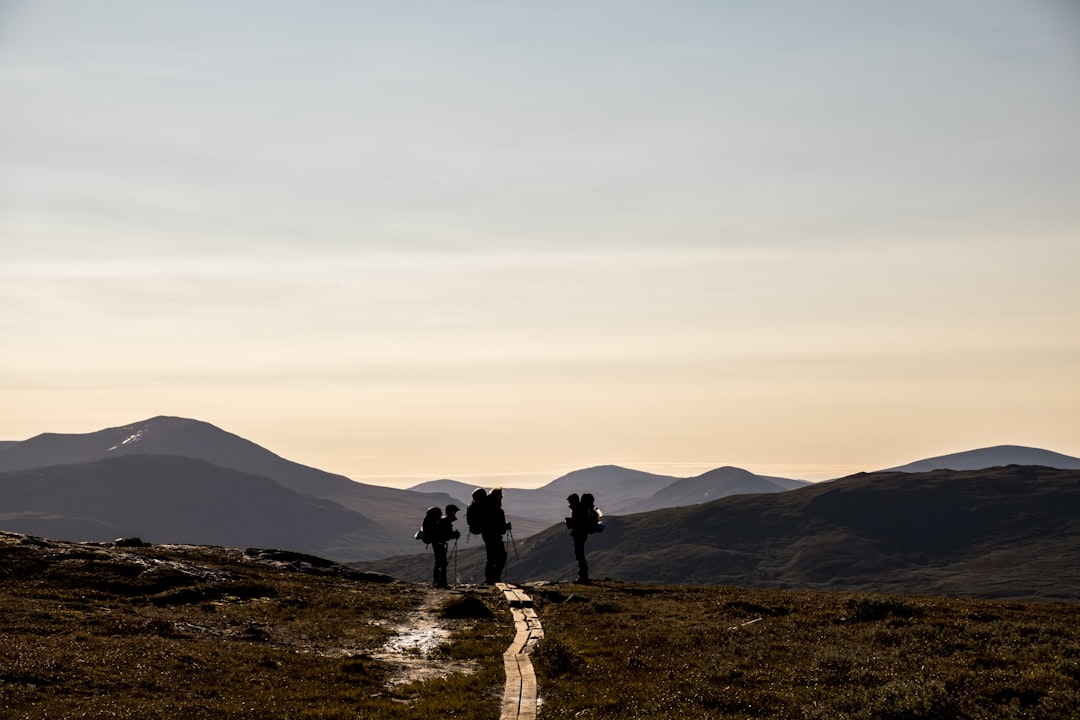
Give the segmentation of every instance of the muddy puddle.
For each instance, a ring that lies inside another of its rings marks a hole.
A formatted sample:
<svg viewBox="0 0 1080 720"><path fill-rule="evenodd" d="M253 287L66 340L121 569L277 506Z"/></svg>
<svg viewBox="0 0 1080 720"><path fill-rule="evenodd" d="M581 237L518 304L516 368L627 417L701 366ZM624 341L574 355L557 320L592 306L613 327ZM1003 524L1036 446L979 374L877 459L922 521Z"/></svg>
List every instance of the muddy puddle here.
<svg viewBox="0 0 1080 720"><path fill-rule="evenodd" d="M371 655L376 658L391 665L395 669L388 682L393 685L449 676L453 674L473 672L474 663L448 660L438 652L439 647L448 641L457 621L440 618L439 611L447 601L455 596L454 591L433 591L428 593L422 604L401 622L390 627L394 634L380 650Z"/></svg>

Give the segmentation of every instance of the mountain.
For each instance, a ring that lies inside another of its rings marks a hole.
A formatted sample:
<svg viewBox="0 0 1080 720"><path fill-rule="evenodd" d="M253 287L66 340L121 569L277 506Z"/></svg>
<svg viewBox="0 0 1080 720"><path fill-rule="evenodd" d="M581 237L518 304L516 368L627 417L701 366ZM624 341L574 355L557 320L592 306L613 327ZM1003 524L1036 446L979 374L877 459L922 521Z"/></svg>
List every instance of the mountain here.
<svg viewBox="0 0 1080 720"><path fill-rule="evenodd" d="M1019 465L1042 466L1063 469L1080 469L1080 458L1073 457L1042 449L1011 445L1003 445L945 455L926 459L888 469L888 471L909 472L924 472L941 469L962 470L974 470L1011 465Z"/></svg>
<svg viewBox="0 0 1080 720"><path fill-rule="evenodd" d="M334 553L333 559L356 560L409 552L418 544L413 536L426 508L433 505L445 506L453 501L451 497L440 493L430 494L364 484L287 460L254 443L204 422L182 418L162 416L123 426L85 434L42 434L21 442L10 442L0 448L0 473L61 465L83 464L132 455L183 457L200 460L218 467L267 478L291 491L331 501L370 520L362 536L354 538L341 547L350 554ZM183 477L170 475L181 483ZM92 477L96 470L87 471ZM48 502L42 508L52 507Z"/></svg>
<svg viewBox="0 0 1080 720"><path fill-rule="evenodd" d="M183 488L199 488L200 498L214 498L204 484L212 480L237 514L236 526L256 534L258 523L279 525L282 548L321 552L336 561L364 561L416 552L421 546L412 538L426 507L453 503L465 508L473 487L453 480L440 480L407 490L369 485L289 461L254 443L204 422L165 416L85 434L42 434L24 441L0 441L0 472L25 494L28 477L41 480L33 506L10 504L0 490L0 528L49 534L60 529L71 539L135 534L136 513L116 514L133 498L160 498L159 506L146 508L147 515L173 514L184 527L161 520L144 533L154 542L154 528L168 528L195 543L219 542L198 536L198 531L208 530L207 512L184 510ZM569 472L537 490L506 488L504 505L519 542L535 533L562 537L561 519L567 514L566 497L570 492L593 492L614 528L625 521L617 517L665 507L696 506L741 492L749 500L763 493L785 496L810 490L802 481L758 476L736 468L718 468L693 478L677 478L608 465ZM1044 466L1080 467L1080 459L1035 449L1003 446L919 462L996 466L1018 458ZM103 504L87 501L80 507L70 506L68 484L42 481L63 472L67 483L82 482L112 500ZM325 534L285 521L273 508L299 502L298 516L325 528ZM155 459L139 461L139 475L146 486L141 494L132 489L132 470L106 462L135 457ZM681 514L661 520L681 535ZM244 546L269 543L228 535ZM211 472L203 465L179 463L178 458L199 461L216 469ZM130 497L117 489L118 478L124 478ZM686 563L672 563L671 573L677 577ZM244 503L233 491L254 492ZM899 467L901 477L920 464ZM291 493L287 504L277 488ZM251 483L251 476L271 483Z"/></svg>
<svg viewBox="0 0 1080 720"><path fill-rule="evenodd" d="M672 482L674 478L664 475L660 475L626 468L614 465L604 465L570 472L556 479L544 486L544 490L562 495L563 499L572 492L591 492L598 497L606 495L617 495L620 500L635 497L645 497L654 493Z"/></svg>
<svg viewBox="0 0 1080 720"><path fill-rule="evenodd" d="M791 488L783 486L784 479L774 479L756 475L746 470L729 466L716 469L695 477L678 480L649 497L629 505L623 512L632 513L643 512L670 507L679 507L705 503L732 495L782 492Z"/></svg>
<svg viewBox="0 0 1080 720"><path fill-rule="evenodd" d="M267 477L295 491L322 496L350 488L356 483L343 476L329 473L286 460L256 444L205 422L183 418L160 416L132 424L84 434L67 434L45 433L0 449L0 471L17 470L54 465L81 463L130 454L169 455L197 458L221 467L235 469Z"/></svg>
<svg viewBox="0 0 1080 720"><path fill-rule="evenodd" d="M550 526L553 520L535 517L535 509L530 501L520 502L520 497L515 493L527 491L508 490L517 500L506 507L507 519L512 523L515 536L524 537L539 532ZM431 503L444 507L450 500L463 511L468 507L475 486L457 481L445 479L425 482L408 489L412 492L445 497L447 502ZM465 534L464 511L459 516L458 528Z"/></svg>
<svg viewBox="0 0 1080 720"><path fill-rule="evenodd" d="M1080 471L1026 466L1009 466L975 471L889 472L862 474L780 493L730 496L710 503L625 516L606 516L604 532L591 536L586 547L594 578L681 584L719 584L755 587L850 590L998 598L1080 599ZM564 527L555 527L514 544L506 577L514 582L571 578L575 567L570 539ZM406 578L422 577L429 558L405 557L379 560L363 567ZM483 551L461 551L457 567L463 581L482 577Z"/></svg>
<svg viewBox="0 0 1080 720"><path fill-rule="evenodd" d="M566 498L570 493L592 492L605 507L621 508L647 497L678 479L673 477L659 475L612 465L606 465L572 471L536 489L504 488L504 507L508 512L542 521L545 528L551 523L560 522L568 511ZM437 491L453 495L463 502L468 502L475 487L454 480L438 480L420 484L409 489L426 492Z"/></svg>
<svg viewBox="0 0 1080 720"><path fill-rule="evenodd" d="M471 495L476 486L462 482L448 479L440 479L442 480L427 481L414 486L409 489L415 492L428 493L441 493L455 498L458 502L459 506L464 507L463 503L467 504L471 497Z"/></svg>
<svg viewBox="0 0 1080 720"><path fill-rule="evenodd" d="M366 551L364 538L378 531L378 524L331 501L299 494L265 477L244 473L186 457L159 455L122 455L104 460L0 473L0 525L6 530L57 539L104 542L120 537L139 537L146 542L235 546L277 547L334 558L376 557Z"/></svg>
<svg viewBox="0 0 1080 720"><path fill-rule="evenodd" d="M605 513L620 514L706 502L732 494L745 493L780 492L809 484L805 481L757 476L748 471L730 467L720 468L692 478L681 478L644 472L613 465L604 465L570 472L537 489L504 488L504 507L521 518L528 517L545 524L536 531L563 520L568 511L566 498L571 493L592 492ZM443 492L454 496L463 502L468 502L474 487L457 481L437 480L414 486L411 490L426 492Z"/></svg>

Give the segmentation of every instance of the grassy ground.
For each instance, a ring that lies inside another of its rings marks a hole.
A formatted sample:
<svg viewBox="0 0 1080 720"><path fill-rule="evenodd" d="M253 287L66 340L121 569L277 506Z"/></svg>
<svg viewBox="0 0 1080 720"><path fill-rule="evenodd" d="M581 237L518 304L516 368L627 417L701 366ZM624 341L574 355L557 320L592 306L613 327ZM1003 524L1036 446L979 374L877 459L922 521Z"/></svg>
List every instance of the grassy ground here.
<svg viewBox="0 0 1080 720"><path fill-rule="evenodd" d="M193 718L326 719L451 717L490 720L497 718L504 680L501 655L512 639L509 611L496 593L446 593L435 610L461 617L441 620L453 633L431 659L433 664L468 662L475 671L422 681L394 683L399 668L378 654L398 624L431 599L427 587L397 583L383 584L278 570L229 561L211 550L130 550L128 557L154 557L159 563L150 571L94 553L44 559L23 553L0 553L0 718ZM205 578L192 580L192 567L207 571ZM184 572L170 570L166 562L175 562Z"/></svg>
<svg viewBox="0 0 1080 720"><path fill-rule="evenodd" d="M592 586L567 585L534 589L533 595L546 633L534 655L542 701L540 720L567 718L758 718L913 720L919 718L985 718L1070 719L1080 717L1080 605L954 600L936 598L733 589L724 587L672 587L603 583Z"/></svg>
<svg viewBox="0 0 1080 720"><path fill-rule="evenodd" d="M448 593L409 583L376 583L341 574L317 574L255 561L249 553L218 548L101 548L39 543L0 533L0 719L101 718L417 719L432 718L497 719L504 680L501 657L513 636L510 614L500 594L483 588ZM534 653L543 720L570 718L730 718L912 720L927 718L1062 720L1080 717L1080 605L961 600L923 597L603 583L591 586L553 585L529 587L546 634ZM421 667L454 668L454 672L425 680L401 678L416 669L384 654L388 641L424 613L451 633L431 656L406 645L405 656Z"/></svg>

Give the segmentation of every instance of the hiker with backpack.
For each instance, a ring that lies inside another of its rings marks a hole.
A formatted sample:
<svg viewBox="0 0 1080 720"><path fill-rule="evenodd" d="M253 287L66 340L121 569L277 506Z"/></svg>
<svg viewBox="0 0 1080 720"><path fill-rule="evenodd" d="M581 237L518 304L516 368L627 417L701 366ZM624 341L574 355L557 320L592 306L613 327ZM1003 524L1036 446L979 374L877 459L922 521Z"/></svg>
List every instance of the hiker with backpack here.
<svg viewBox="0 0 1080 720"><path fill-rule="evenodd" d="M595 507L594 496L590 493L584 493L579 497L577 493L573 493L566 498L572 514L564 520L570 531L573 543L575 556L578 564L578 575L575 582L582 584L590 584L589 570L584 547L588 535L603 530L600 511Z"/></svg>
<svg viewBox="0 0 1080 720"><path fill-rule="evenodd" d="M452 528L459 508L454 505L447 505L445 517L439 507L429 507L417 536L433 548L435 561L433 574L435 587L448 587L447 575L448 561L448 548L449 540L460 538L460 532Z"/></svg>
<svg viewBox="0 0 1080 720"><path fill-rule="evenodd" d="M480 533L485 545L487 559L485 567L485 583L491 585L501 581L507 558L507 553L502 536L511 528L511 523L506 521L505 513L502 507L502 488L494 488L487 494L483 502L479 525Z"/></svg>
<svg viewBox="0 0 1080 720"><path fill-rule="evenodd" d="M466 510L466 523L470 535L481 536L483 528L482 525L487 493L483 488L476 488L472 493L470 503Z"/></svg>

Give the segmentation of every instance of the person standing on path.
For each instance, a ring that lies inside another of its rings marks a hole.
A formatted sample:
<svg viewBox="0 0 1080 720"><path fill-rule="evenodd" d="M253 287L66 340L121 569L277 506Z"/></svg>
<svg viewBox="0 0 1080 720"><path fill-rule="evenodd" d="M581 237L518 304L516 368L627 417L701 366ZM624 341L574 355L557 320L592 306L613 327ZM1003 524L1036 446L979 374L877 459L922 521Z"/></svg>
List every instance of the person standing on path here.
<svg viewBox="0 0 1080 720"><path fill-rule="evenodd" d="M485 584L492 585L501 581L507 558L507 553L502 536L511 528L511 523L506 521L505 513L502 507L503 488L498 487L493 489L487 494L482 515L481 534L485 547L487 558L485 569Z"/></svg>
<svg viewBox="0 0 1080 720"><path fill-rule="evenodd" d="M585 542L589 534L602 530L599 510L594 507L594 496L590 493L584 493L579 497L577 493L572 493L567 499L571 512L571 516L566 518L566 523L571 533L573 543L575 558L578 564L578 575L575 582L582 584L590 584L589 569L585 553Z"/></svg>
<svg viewBox="0 0 1080 720"><path fill-rule="evenodd" d="M444 588L449 587L447 579L448 557L448 546L451 539L455 540L460 537L460 531L453 528L459 508L453 504L446 506L445 513L437 522L435 528L435 533L432 543L435 557L434 574L434 586Z"/></svg>

